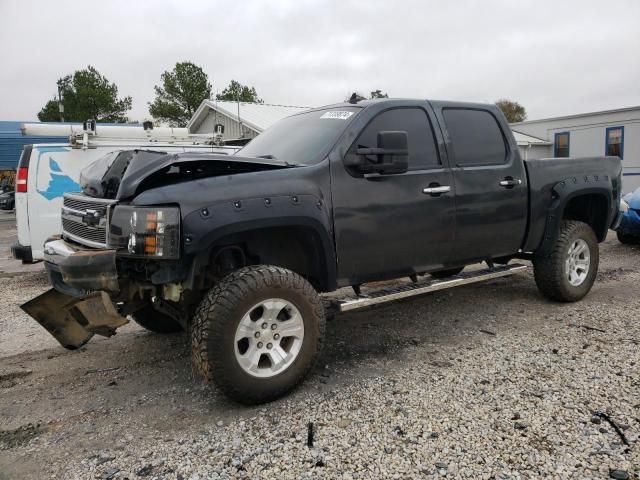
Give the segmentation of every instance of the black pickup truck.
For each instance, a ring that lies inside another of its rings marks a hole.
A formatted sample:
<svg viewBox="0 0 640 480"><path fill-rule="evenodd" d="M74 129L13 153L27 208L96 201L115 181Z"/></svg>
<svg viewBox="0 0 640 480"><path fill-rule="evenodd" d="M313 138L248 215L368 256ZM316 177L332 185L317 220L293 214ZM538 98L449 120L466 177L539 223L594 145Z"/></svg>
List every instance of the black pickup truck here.
<svg viewBox="0 0 640 480"><path fill-rule="evenodd" d="M67 348L78 348L95 333L110 336L130 318L149 330L160 332L189 331L194 369L238 401L248 403L267 401L286 393L305 377L321 349L326 312L320 294L350 285L363 305L405 296L410 287L386 296L358 296L362 283L405 277L413 279L417 293L507 273L511 259L531 259L539 292L555 301L577 301L589 292L597 275L599 244L619 219L621 161L616 157L523 160L505 119L495 105L396 99L332 105L287 117L257 137L235 155L117 151L89 166L81 176L82 193L65 194L62 216L63 235L45 242L45 263L54 289L22 306ZM460 273L466 265L487 262L486 273Z"/></svg>

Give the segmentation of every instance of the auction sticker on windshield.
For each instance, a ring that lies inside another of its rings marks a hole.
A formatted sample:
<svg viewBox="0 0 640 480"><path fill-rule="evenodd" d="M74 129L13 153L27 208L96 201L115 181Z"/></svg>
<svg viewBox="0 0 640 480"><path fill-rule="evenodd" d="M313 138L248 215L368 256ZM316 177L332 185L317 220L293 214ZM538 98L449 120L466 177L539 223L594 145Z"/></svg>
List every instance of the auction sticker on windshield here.
<svg viewBox="0 0 640 480"><path fill-rule="evenodd" d="M336 119L345 120L352 116L354 112L346 111L328 111L323 114L320 118L323 119Z"/></svg>

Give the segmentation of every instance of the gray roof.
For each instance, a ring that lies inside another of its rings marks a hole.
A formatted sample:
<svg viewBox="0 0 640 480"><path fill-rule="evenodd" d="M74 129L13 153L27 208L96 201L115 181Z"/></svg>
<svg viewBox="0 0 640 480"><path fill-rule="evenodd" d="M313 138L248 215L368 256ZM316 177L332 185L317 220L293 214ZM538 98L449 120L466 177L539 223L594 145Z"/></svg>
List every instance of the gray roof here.
<svg viewBox="0 0 640 480"><path fill-rule="evenodd" d="M632 106L623 108L599 111L568 115L564 116L553 117L531 120L527 120L520 122L516 122L511 124L512 126L532 124L533 123L561 120L570 119L593 116L598 115L605 115L615 113L620 113L634 111L640 111L640 106Z"/></svg>
<svg viewBox="0 0 640 480"><path fill-rule="evenodd" d="M528 135L512 130L513 134L518 145L522 146L533 145L551 145L552 142L529 135Z"/></svg>
<svg viewBox="0 0 640 480"><path fill-rule="evenodd" d="M240 119L244 125L259 133L263 131L279 120L288 116L307 110L309 107L292 106L257 103L225 101L211 100L204 100L198 108L189 122L186 127L191 131L195 127L201 123L211 110L216 110L226 116L236 121L239 121L238 114L239 110Z"/></svg>

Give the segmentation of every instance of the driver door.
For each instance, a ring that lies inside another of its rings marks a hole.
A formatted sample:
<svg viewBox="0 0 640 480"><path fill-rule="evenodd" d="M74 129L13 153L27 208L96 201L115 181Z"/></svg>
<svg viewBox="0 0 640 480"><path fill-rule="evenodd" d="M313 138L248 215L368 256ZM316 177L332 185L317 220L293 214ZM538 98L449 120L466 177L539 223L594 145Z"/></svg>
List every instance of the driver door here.
<svg viewBox="0 0 640 480"><path fill-rule="evenodd" d="M425 108L413 107L398 107L375 114L356 138L343 158L333 162L331 167L335 238L338 262L338 285L348 285L423 272L445 266L451 252L454 238L455 214L455 188L449 168L443 164L439 154L431 112ZM347 165L357 164L349 156L357 155L357 148L375 148L380 131L404 131L408 133L409 167L408 172L366 177Z"/></svg>

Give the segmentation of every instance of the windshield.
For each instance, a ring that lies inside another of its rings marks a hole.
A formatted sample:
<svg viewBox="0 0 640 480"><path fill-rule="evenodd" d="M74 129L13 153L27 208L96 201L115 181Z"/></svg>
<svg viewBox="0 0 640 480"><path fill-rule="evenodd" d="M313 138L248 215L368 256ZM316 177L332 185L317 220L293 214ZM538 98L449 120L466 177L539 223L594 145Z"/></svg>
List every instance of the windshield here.
<svg viewBox="0 0 640 480"><path fill-rule="evenodd" d="M360 108L355 107L338 107L329 109L307 112L282 119L259 135L236 154L242 156L272 158L294 164L303 164L310 165L319 162L328 152L341 133L356 115Z"/></svg>
<svg viewBox="0 0 640 480"><path fill-rule="evenodd" d="M139 150L128 150L124 151L115 151L109 153L95 161L83 169L80 174L80 186L83 192L87 195L100 198L115 199L123 176L129 165L135 157L143 157L145 160L150 161L161 156L165 156L168 152L162 152Z"/></svg>

